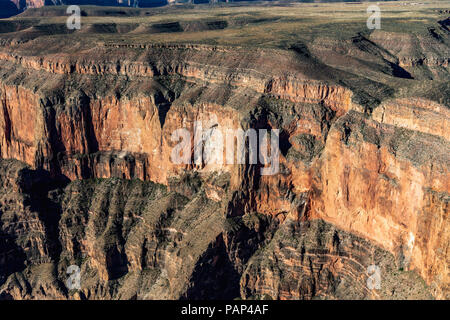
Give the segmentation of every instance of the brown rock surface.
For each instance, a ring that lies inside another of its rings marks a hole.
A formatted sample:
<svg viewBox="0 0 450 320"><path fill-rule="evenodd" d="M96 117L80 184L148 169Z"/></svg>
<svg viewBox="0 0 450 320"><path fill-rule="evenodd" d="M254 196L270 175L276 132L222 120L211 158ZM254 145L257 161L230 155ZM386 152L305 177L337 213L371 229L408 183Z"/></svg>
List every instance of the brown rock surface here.
<svg viewBox="0 0 450 320"><path fill-rule="evenodd" d="M118 299L271 298L275 299L350 298L366 299L449 298L449 204L450 122L448 87L448 31L439 31L446 36L440 42L432 35L416 37L393 33L374 32L369 36L358 35L341 42L324 36L283 48L168 43L105 41L79 40L72 42L26 29L1 36L0 61L0 184L0 298L25 299L53 298ZM259 165L207 164L174 165L170 157L175 144L170 135L180 127L193 131L195 121L204 121L210 129L280 129L280 173L262 177ZM67 266L80 265L83 283L78 293L65 288ZM382 274L381 290L367 289L367 267L378 264ZM429 52L426 45L437 43L443 54ZM399 39L411 47L398 46ZM413 50L413 43L420 43L420 49ZM426 57L417 64L417 55Z"/></svg>

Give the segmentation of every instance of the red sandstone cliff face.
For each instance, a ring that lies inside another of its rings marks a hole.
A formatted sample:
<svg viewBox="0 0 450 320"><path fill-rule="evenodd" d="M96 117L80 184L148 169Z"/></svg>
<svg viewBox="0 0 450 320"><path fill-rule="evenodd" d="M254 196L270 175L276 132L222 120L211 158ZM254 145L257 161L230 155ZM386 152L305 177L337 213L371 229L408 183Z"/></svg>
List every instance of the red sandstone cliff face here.
<svg viewBox="0 0 450 320"><path fill-rule="evenodd" d="M171 179L182 177L187 172L230 174L230 190L224 190L206 182L204 191L208 202L219 206L224 217L240 219L256 212L283 226L262 254L271 256L262 260L258 254L247 263L253 252L238 240L245 234L214 230L189 257L179 255L179 249L159 251L152 263L158 265L164 261L164 273L151 280L156 283L148 293L137 294L141 298L165 298L196 297L181 280L195 284L203 277L196 264L189 264L181 272L178 267L188 260L199 261L221 259L225 252L241 277L241 297L268 296L275 298L343 297L329 291L331 287L328 276L344 275L348 282L352 281L346 257L355 258L351 270L362 276L365 264L370 263L368 247L376 246L380 257L377 261L388 266L383 271L393 273L392 264L405 271L414 271L424 279L434 297L448 299L449 192L449 113L447 105L412 97L386 100L368 113L366 107L356 103L352 90L308 69L308 64L293 54L275 50L260 50L252 53L245 50L203 46L154 46L134 48L113 47L94 49L95 56L103 56L101 61L91 58L92 51L75 56L65 53L43 57L5 51L0 56L2 74L0 120L1 157L18 159L37 169L47 169L53 177L65 177L71 180L87 178L136 178L168 185L179 193L185 186L170 186ZM170 138L173 131L184 127L193 131L194 121L211 120L219 128L280 128L282 135L280 174L261 177L254 166L220 165L201 166L172 164L169 156L175 144ZM85 229L83 236L76 236L82 251L90 258L89 267L95 269L102 285L126 272L125 267L111 274L111 264L127 265L130 270L143 270L141 245L144 238L131 242L99 240L95 221L102 223L102 211L94 208L95 216L80 218ZM303 246L278 239L292 226L292 237L299 240L314 237L314 231L306 232L295 224L321 221L334 226L318 232L318 237L326 233L323 243ZM74 231L62 225L62 246L72 258L77 250L71 243ZM364 276L359 277L358 284L363 297L386 297L392 288L386 286L381 296L364 288ZM297 281L294 287L273 270L277 258L282 260L278 267ZM262 226L248 222L248 232L255 235L253 241L261 243ZM88 298L107 293L93 284L82 293ZM309 254L317 253L310 262L314 267L308 268L308 261L301 258L303 248ZM24 292L16 292L12 283L8 282L10 296L23 297ZM331 228L336 228L342 244L340 250L336 245ZM137 59L120 59L124 50L131 50ZM38 256L45 257L45 249L37 242ZM302 276L298 269L309 270L309 279ZM175 234L186 227L180 222ZM340 295L349 291L345 284ZM324 265L328 273L319 272Z"/></svg>
<svg viewBox="0 0 450 320"><path fill-rule="evenodd" d="M121 151L122 157L127 153L140 155L135 168L125 168L124 177L130 177L131 171L135 170L134 175L139 178L165 183L170 171L154 169L169 163L171 133L178 128L185 127L192 130L194 121L208 118L214 114L220 121L220 126L224 128L235 128L240 119L235 110L225 107L225 112L217 110L219 105L211 98L199 107L188 102L189 96L198 94L200 89L193 88L185 92L175 101L166 114L162 115L158 108L156 99L168 100L160 103L172 104L171 97L157 97L159 87L154 83L139 83L140 89L153 91L154 96L119 99L115 96L106 96L92 99L79 94L64 102L50 102L56 104L65 103L66 107L52 115L51 124L46 113L32 112L26 122L11 116L9 122L16 124L41 123L44 128L36 127L37 131L33 134L34 142L21 136L19 131L12 137L18 139L11 144L25 144L16 148L24 151L18 151L13 147L5 147L4 156L19 159L30 164L42 161L60 151L66 153L68 165L61 168L63 174L72 179L82 177L82 164L72 156L100 152ZM176 65L169 63L160 66L150 63L95 64L91 62L79 63L69 63L66 59L54 61L50 58L22 57L7 54L1 56L4 60L16 62L28 69L43 70L51 73L64 74L75 73L95 75L119 75L148 77L152 78L158 75L179 75L195 81L201 81L216 84L217 89L209 89L211 94L223 93L223 83L256 93L268 94L295 102L323 103L339 115L345 113L351 106L351 92L344 88L311 80L306 82L303 75L296 77L281 75L267 78L255 70L249 74L232 71L225 65L207 65L196 63L207 56L210 48L194 47L192 56L188 56L192 61L179 62L178 54L186 55L184 46L155 48L148 56L158 55L167 50ZM8 119L10 110L19 110L19 103L24 103L26 98L21 99L8 93L11 88L5 86L3 90L4 118ZM100 177L109 177L114 168L98 168L93 175ZM291 56L284 57L277 53L290 64L294 63ZM219 53L219 57L224 59L226 54L232 54L226 50ZM43 104L35 94L33 105ZM21 128L29 134L34 131L34 127ZM52 146L52 139L57 139L58 146ZM49 170L54 170L49 163L44 166ZM245 59L254 65L252 56ZM50 134L55 129L56 138ZM249 68L241 68L244 72ZM160 120L164 117L164 123Z"/></svg>
<svg viewBox="0 0 450 320"><path fill-rule="evenodd" d="M36 8L43 7L45 5L45 1L43 0L26 0L26 4L27 8Z"/></svg>
<svg viewBox="0 0 450 320"><path fill-rule="evenodd" d="M339 120L335 128L340 130L331 130L321 160L319 175L324 178L316 186L320 194L314 196L311 204L313 216L321 217L344 229L374 240L388 250L402 257L404 268L420 270L421 275L432 285L436 295L443 296L446 285L440 275L448 273L447 253L445 247L449 240L448 229L448 208L449 172L445 152L448 140L430 135L423 135L396 127L381 125L376 122L348 115ZM407 145L398 141L403 135L416 135L415 141L409 140ZM351 164L341 159L352 159Z"/></svg>

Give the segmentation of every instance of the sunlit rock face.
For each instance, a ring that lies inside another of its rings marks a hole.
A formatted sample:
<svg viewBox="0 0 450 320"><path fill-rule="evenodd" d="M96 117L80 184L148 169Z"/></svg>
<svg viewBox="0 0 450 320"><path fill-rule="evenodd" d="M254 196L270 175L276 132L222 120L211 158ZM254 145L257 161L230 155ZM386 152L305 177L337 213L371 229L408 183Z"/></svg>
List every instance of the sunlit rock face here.
<svg viewBox="0 0 450 320"><path fill-rule="evenodd" d="M68 298L85 299L183 299L206 298L339 299L448 299L449 186L449 108L444 100L405 95L374 98L379 85L364 79L374 87L355 84L353 77L339 69L339 50L329 50L334 44L327 41L315 41L308 46L308 55L298 50L231 48L222 46L185 44L105 44L73 50L63 45L45 55L39 53L58 40L35 38L33 44L8 41L0 51L0 166L0 297L6 299ZM223 163L175 164L171 155L177 142L172 139L173 132L183 127L193 134L199 121L208 129L280 129L280 170L272 175L261 175L261 165ZM81 266L81 290L72 292L64 285L69 265ZM398 65L420 80L421 70L402 52ZM442 82L449 65L429 59L424 61ZM382 274L379 289L367 286L370 266L377 266ZM367 40L356 39L347 49L358 63L370 55L355 46ZM391 35L388 41L375 32L369 44L392 49L397 38ZM388 61L381 77L397 79Z"/></svg>

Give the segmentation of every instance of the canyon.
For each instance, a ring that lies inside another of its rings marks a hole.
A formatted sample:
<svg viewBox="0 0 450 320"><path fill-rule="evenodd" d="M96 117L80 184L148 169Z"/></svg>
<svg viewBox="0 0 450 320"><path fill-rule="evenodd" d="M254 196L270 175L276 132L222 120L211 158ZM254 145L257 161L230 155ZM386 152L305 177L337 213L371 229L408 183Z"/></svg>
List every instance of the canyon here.
<svg viewBox="0 0 450 320"><path fill-rule="evenodd" d="M431 2L420 8L383 3L382 8L391 15L381 30L365 30L365 5L354 5L352 12L329 5L318 6L293 4L287 7L254 7L250 14L242 7L164 11L149 18L122 17L108 23L103 15L85 17L81 30L70 31L64 28L65 17L56 9L38 9L36 15L26 14L0 21L0 259L0 299L450 299L449 255L450 133L449 19L441 9L450 3ZM193 131L196 121L206 122L211 129L280 129L280 173L261 176L259 164L174 164L170 157L175 144L170 135L180 127ZM336 16L330 24L304 20L305 10L314 16L325 10L336 10L355 23L350 27ZM65 285L70 264L81 268L81 290L68 289ZM381 274L380 288L368 287L369 266L377 266ZM399 30L397 16L400 11L403 27ZM288 13L298 13L298 22ZM134 9L137 15L148 9Z"/></svg>
<svg viewBox="0 0 450 320"><path fill-rule="evenodd" d="M115 12L121 14L126 14L122 9L125 8L152 8L173 5L188 5L186 6L197 4L217 4L223 2L232 2L227 0L148 0L0 0L0 18L7 18L21 13L28 9L34 9L48 6L67 6L73 5L92 6L106 6L110 7L107 9L110 13ZM62 11L66 9L66 7L62 7ZM103 10L99 8L100 11Z"/></svg>

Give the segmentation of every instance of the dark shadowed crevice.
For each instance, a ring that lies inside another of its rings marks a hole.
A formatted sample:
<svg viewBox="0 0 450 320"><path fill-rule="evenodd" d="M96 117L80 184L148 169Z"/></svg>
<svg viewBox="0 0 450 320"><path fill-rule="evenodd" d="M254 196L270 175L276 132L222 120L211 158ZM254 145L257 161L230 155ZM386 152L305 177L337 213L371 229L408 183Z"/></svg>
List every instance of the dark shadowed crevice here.
<svg viewBox="0 0 450 320"><path fill-rule="evenodd" d="M412 75L407 71L398 65L390 62L388 62L392 70L394 76L397 77L405 79L413 79Z"/></svg>
<svg viewBox="0 0 450 320"><path fill-rule="evenodd" d="M228 256L222 235L220 235L213 244L211 244L199 260L196 265L190 281L192 284L181 298L181 300L226 299L233 299L239 296L239 289L240 275L235 269Z"/></svg>

